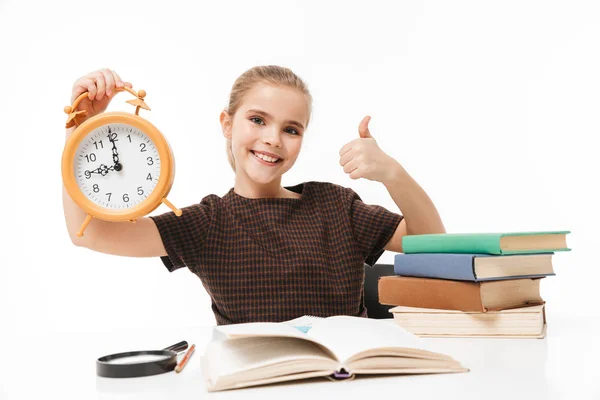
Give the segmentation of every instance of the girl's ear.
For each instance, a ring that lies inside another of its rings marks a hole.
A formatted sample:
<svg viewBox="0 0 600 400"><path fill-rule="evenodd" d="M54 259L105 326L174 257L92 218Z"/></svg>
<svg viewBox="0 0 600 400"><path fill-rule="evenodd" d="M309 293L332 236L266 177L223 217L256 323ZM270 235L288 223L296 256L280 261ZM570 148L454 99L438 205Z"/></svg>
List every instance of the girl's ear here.
<svg viewBox="0 0 600 400"><path fill-rule="evenodd" d="M232 138L231 131L232 123L231 116L226 112L228 111L223 110L220 115L220 122L222 127L222 131L225 138L230 139Z"/></svg>

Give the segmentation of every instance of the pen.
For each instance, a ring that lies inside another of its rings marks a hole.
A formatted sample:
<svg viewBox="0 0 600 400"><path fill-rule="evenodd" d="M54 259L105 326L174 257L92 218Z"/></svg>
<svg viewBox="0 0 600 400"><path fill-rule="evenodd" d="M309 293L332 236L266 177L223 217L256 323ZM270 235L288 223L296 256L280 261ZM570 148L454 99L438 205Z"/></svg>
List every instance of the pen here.
<svg viewBox="0 0 600 400"><path fill-rule="evenodd" d="M184 368L195 349L195 344L192 344L191 346L186 353L180 363L176 366L175 370L178 374Z"/></svg>

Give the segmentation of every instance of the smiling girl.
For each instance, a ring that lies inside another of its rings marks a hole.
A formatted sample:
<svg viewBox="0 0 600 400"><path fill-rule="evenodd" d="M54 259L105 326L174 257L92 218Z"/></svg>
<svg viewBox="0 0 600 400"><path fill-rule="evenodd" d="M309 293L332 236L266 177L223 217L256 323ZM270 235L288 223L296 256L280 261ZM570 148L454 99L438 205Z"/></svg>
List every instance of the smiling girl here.
<svg viewBox="0 0 600 400"><path fill-rule="evenodd" d="M341 147L339 163L352 180L362 178L380 182L385 186L402 214L389 211L381 206L365 204L353 190L333 183L310 181L287 187L281 185L282 176L295 164L310 122L312 98L304 82L289 69L278 66L257 66L243 73L233 84L227 108L221 112L220 119L230 164L235 174L235 185L223 196L209 194L196 204L183 208L180 218L172 212L140 219L136 224L92 220L83 237L75 235L86 215L63 190L63 202L67 227L73 244L100 252L131 257L159 257L170 272L185 266L198 277L210 296L217 324L288 320L304 315L328 316L335 315L368 316L363 303L364 264L373 265L385 250L402 252L401 240L406 234L441 233L445 230L437 210L428 196L399 163L380 149L368 128L370 117L365 117L359 125L359 137ZM115 87L132 86L112 70L104 69L86 75L76 81L72 91L72 101L87 90L90 94L78 107L87 111L87 118L104 111L115 93ZM68 139L74 128L67 130Z"/></svg>

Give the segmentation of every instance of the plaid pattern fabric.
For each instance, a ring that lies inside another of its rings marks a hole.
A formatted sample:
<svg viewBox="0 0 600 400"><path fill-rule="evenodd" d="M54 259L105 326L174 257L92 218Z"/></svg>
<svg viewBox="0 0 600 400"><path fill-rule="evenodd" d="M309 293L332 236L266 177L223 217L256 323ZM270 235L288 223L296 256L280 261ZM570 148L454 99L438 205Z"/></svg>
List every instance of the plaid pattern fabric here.
<svg viewBox="0 0 600 400"><path fill-rule="evenodd" d="M170 212L153 217L168 255L160 258L170 272L185 266L199 277L210 296L217 324L224 324L263 321L279 322L305 315L325 316L338 315L366 316L363 300L364 262L372 266L384 251L384 247L392 236L403 217L380 206L365 204L352 189L325 182L306 182L286 189L302 194L300 198L267 198L251 199L240 196L231 189L225 196L208 195L198 204L183 208L180 218Z"/></svg>

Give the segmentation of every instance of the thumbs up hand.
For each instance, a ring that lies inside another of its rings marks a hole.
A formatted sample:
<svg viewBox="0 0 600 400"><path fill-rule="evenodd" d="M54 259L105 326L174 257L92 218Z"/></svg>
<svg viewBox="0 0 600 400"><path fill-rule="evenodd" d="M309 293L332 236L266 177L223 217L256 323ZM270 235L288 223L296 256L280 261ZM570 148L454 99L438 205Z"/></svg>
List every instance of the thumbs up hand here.
<svg viewBox="0 0 600 400"><path fill-rule="evenodd" d="M355 139L343 146L339 153L340 157L340 163L345 173L349 174L351 179L365 178L374 181L378 181L383 183L390 178L398 163L379 148L378 144L369 131L368 125L371 118L370 116L365 116L358 126L359 138Z"/></svg>

